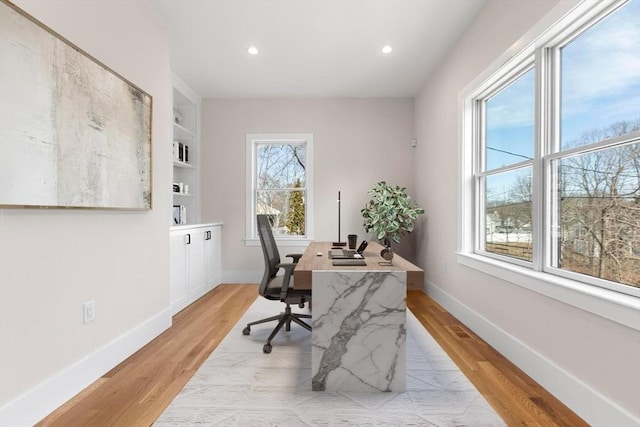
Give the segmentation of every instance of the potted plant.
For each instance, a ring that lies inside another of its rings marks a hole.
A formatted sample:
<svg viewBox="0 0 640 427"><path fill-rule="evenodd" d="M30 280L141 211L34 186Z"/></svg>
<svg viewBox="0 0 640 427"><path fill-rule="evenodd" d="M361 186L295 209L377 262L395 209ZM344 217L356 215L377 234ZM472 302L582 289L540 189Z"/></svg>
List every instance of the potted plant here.
<svg viewBox="0 0 640 427"><path fill-rule="evenodd" d="M386 259L390 261L394 255L391 249L391 242L400 243L402 236L413 231L415 221L419 215L424 214L424 209L420 208L406 193L406 188L394 187L388 185L385 181L380 181L367 192L372 198L361 211L364 220L363 227L365 231L374 235L385 247L381 254Z"/></svg>

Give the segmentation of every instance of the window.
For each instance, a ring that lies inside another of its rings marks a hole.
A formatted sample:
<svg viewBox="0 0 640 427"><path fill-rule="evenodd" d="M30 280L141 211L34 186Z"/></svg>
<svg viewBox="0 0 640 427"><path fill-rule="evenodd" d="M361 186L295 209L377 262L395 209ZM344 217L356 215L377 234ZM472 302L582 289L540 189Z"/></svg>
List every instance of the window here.
<svg viewBox="0 0 640 427"><path fill-rule="evenodd" d="M496 91L479 102L479 111L484 119L481 123L482 133L478 142L483 166L478 172L479 191L483 196L481 202L484 208L479 218L484 225L479 228L486 230L478 244L478 248L484 251L526 261L532 261L532 199L531 188L532 168L535 143L534 136L535 87L534 71L528 63L525 70Z"/></svg>
<svg viewBox="0 0 640 427"><path fill-rule="evenodd" d="M491 75L474 84L465 92L463 106L463 190L461 252L493 266L514 266L534 272L540 277L556 277L640 297L640 83L640 0L608 0L599 3L585 2Z"/></svg>
<svg viewBox="0 0 640 427"><path fill-rule="evenodd" d="M247 149L247 204L248 210L246 227L248 244L257 244L256 215L261 214L268 215L273 228L274 236L277 240L287 240L290 245L297 241L304 242L313 238L313 224L311 217L313 204L312 190L313 164L312 166L313 136L308 134L262 135L249 134L246 139Z"/></svg>

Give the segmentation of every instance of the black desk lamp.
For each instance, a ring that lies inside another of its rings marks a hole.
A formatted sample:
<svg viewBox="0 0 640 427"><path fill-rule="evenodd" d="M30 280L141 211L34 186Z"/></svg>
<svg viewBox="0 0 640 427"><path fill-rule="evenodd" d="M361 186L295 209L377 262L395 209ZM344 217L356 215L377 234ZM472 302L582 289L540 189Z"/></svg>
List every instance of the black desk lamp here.
<svg viewBox="0 0 640 427"><path fill-rule="evenodd" d="M341 224L341 193L342 192L338 191L338 201L337 199L338 207L338 241L332 243L333 245L334 246L339 247L346 246L345 242L341 241L341 228L340 230Z"/></svg>

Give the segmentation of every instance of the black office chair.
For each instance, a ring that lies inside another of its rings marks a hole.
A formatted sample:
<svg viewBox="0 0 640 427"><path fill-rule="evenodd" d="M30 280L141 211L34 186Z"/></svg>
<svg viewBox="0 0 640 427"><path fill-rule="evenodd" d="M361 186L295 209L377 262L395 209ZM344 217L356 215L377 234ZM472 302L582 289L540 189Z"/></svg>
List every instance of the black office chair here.
<svg viewBox="0 0 640 427"><path fill-rule="evenodd" d="M275 316L249 323L243 330L243 335L250 335L251 326L277 320L278 324L268 338L263 348L263 353L270 353L272 349L271 341L284 325L286 331L290 331L292 321L310 331L312 327L301 319L312 317L306 314L291 313L290 304L298 304L301 309L305 303L311 301L311 290L299 290L293 289L293 271L302 254L285 255L293 259L294 263L281 263L278 249L272 233L271 226L267 215L257 215L257 224L265 262L265 271L259 289L260 295L270 300L279 300L286 304L285 311ZM276 276L280 268L284 269L284 275Z"/></svg>

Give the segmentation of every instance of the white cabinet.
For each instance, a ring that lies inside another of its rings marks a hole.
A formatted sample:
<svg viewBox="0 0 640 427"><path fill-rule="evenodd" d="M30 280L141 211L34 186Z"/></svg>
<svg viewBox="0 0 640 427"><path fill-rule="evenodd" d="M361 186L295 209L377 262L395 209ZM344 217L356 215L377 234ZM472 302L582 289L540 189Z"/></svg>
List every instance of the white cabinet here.
<svg viewBox="0 0 640 427"><path fill-rule="evenodd" d="M206 279L205 240L208 233L207 228L194 228L189 232L186 246L187 252L187 285L190 294L197 295L202 295L206 284Z"/></svg>
<svg viewBox="0 0 640 427"><path fill-rule="evenodd" d="M171 288L170 297L172 314L176 313L199 298L219 284L221 279L221 224L217 223L201 224L191 226L173 227L170 233L170 252Z"/></svg>
<svg viewBox="0 0 640 427"><path fill-rule="evenodd" d="M209 232L208 239L205 235L205 259L211 261L206 263L205 264L205 275L206 283L213 284L213 288L222 281L221 258L221 226L216 227L212 227Z"/></svg>
<svg viewBox="0 0 640 427"><path fill-rule="evenodd" d="M196 224L200 221L199 184L199 164L200 142L199 138L200 126L200 111L201 99L174 74L173 79L173 178L172 186L173 204L172 225Z"/></svg>
<svg viewBox="0 0 640 427"><path fill-rule="evenodd" d="M172 315L188 304L187 301L188 294L187 285L187 255L185 239L185 234L179 233L171 233L170 240L170 298ZM181 307L175 310L174 307Z"/></svg>

